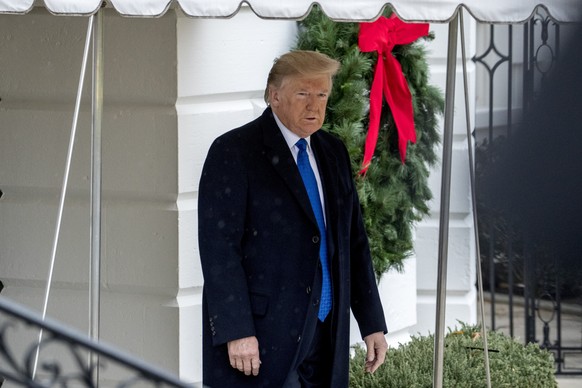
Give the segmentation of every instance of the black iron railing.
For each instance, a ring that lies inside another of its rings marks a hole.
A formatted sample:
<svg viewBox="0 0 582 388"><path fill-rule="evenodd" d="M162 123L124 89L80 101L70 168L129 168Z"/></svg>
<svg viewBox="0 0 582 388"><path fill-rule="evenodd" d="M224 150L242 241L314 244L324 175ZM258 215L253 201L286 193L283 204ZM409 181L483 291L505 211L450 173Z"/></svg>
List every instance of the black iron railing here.
<svg viewBox="0 0 582 388"><path fill-rule="evenodd" d="M561 261L551 252L544 251L519 230L514 230L507 220L498 218L492 209L478 208L481 253L485 284L491 296L490 329L497 330L496 314L497 306L496 293L506 294L509 308L509 324L508 331L510 335L524 338L526 342L533 342L553 352L555 356L557 374L582 374L582 362L574 362L575 366L566 363L566 356L582 358L582 332L578 343L566 343L563 337L563 323L564 309L563 298L565 269L560 267ZM485 71L488 78L488 117L484 146L476 151L476 167L485 170L491 166L503 151L504 137L510 137L516 121L514 117L517 111L524 116L531 110L534 102L544 90L544 83L560 58L560 27L540 8L524 26L511 26L489 25L489 43L482 53L474 56L473 61ZM498 87L505 88L507 103L505 117L495 117L493 98L500 95ZM514 47L513 28L523 29L523 51L520 55ZM515 333L516 320L522 321L525 333ZM496 33L507 38L501 49L496 39ZM496 78L501 72L508 81L505 85ZM516 315L518 301L523 309L523 315ZM520 78L522 82L521 90L515 86ZM522 64L515 66L521 54ZM582 322L582 313L577 318Z"/></svg>
<svg viewBox="0 0 582 388"><path fill-rule="evenodd" d="M3 379L17 386L42 388L51 387L94 387L98 386L135 387L193 387L165 371L161 370L105 344L96 342L57 322L48 319L42 320L39 315L3 297L0 297L0 386ZM100 372L114 371L115 378L102 385L94 378ZM30 344L22 344L22 338L30 338ZM37 352L42 355L41 360L36 367ZM38 333L42 330L43 336L39 343ZM97 363L90 362L90 358L98 359Z"/></svg>

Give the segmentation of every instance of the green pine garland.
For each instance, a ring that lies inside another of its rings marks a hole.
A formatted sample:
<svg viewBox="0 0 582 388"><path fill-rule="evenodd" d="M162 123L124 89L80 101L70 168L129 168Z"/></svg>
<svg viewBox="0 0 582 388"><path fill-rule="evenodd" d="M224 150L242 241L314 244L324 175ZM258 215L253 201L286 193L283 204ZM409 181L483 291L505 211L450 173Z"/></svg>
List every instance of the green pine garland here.
<svg viewBox="0 0 582 388"><path fill-rule="evenodd" d="M384 101L382 111L380 132L374 158L365 176L359 176L368 124L369 93L376 61L377 53L361 53L357 47L359 23L332 22L315 6L308 17L299 23L297 49L319 51L340 61L342 66L334 81L334 89L329 101L324 129L336 134L345 143L350 155L366 228L368 233L375 271L378 278L392 268L402 271L404 259L411 255L413 247L413 228L415 223L429 213L428 201L433 197L428 185L429 168L438 161L435 149L439 142L438 119L444 108L444 101L441 91L428 83L429 75L424 46L415 44L394 47L394 54L399 61L412 93L417 142L408 146L405 165L401 162L398 148L397 133L389 107ZM427 39L432 40L431 34Z"/></svg>

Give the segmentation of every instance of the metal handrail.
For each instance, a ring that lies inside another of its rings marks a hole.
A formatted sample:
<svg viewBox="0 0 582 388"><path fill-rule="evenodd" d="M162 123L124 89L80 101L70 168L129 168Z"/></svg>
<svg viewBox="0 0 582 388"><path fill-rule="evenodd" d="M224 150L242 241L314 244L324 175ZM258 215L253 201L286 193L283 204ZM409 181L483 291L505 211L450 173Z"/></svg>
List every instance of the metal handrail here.
<svg viewBox="0 0 582 388"><path fill-rule="evenodd" d="M107 366L111 363L123 367L129 371L129 377L117 383L117 387L143 386L147 381L152 386L193 388L193 384L187 384L168 372L158 368L125 353L110 345L92 340L85 335L58 322L50 319L43 319L36 313L4 297L0 297L0 312L12 319L0 319L0 378L28 387L65 387L70 385L92 387L96 386L92 380L94 366L86 364L86 358L80 356L83 351L97 353L102 361L108 360ZM45 363L41 366L44 376L32 377L34 355L39 347L44 347L55 342L67 346L71 357L77 364L73 366L79 369L73 373L63 374L65 368L56 361ZM18 360L10 347L9 335L17 323L24 323L29 326L44 330L45 336L41 343L34 341L23 355L22 360ZM105 362L101 362L98 367L105 368Z"/></svg>

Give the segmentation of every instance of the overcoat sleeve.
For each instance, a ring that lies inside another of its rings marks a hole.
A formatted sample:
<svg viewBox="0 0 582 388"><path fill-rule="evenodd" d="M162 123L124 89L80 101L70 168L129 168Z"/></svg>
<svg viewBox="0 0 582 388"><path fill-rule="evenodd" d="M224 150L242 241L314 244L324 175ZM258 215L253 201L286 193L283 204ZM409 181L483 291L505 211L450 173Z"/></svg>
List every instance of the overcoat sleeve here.
<svg viewBox="0 0 582 388"><path fill-rule="evenodd" d="M386 322L379 294L372 262L368 239L363 221L360 204L355 184L352 178L351 168L350 170L350 180L352 187L352 215L350 229L350 246L351 308L359 327L362 338L370 334L378 332L387 333ZM345 154L349 161L346 150Z"/></svg>
<svg viewBox="0 0 582 388"><path fill-rule="evenodd" d="M200 183L198 209L199 248L204 281L204 295L206 299L207 315L211 329L213 345L217 346L232 340L256 335L252 316L246 277L242 265L242 250L241 246L244 229L248 185L246 171L240 148L240 139L222 136L215 140L210 149L204 165Z"/></svg>

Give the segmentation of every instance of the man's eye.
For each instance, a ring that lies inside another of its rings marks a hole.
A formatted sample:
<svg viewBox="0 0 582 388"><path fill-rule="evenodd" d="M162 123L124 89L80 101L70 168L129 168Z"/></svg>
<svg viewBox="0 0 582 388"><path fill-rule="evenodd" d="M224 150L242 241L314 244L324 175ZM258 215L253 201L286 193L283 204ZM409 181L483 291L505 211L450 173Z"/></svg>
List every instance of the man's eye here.
<svg viewBox="0 0 582 388"><path fill-rule="evenodd" d="M320 93L318 96L321 98L326 98L329 96L325 93Z"/></svg>

